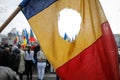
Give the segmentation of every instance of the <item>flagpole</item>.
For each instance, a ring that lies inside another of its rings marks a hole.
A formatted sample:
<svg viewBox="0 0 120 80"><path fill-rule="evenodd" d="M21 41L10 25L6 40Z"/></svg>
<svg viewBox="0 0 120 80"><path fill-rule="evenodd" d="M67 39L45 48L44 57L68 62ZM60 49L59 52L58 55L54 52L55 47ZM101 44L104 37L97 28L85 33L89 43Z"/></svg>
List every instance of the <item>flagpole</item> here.
<svg viewBox="0 0 120 80"><path fill-rule="evenodd" d="M2 25L1 27L0 25L0 34L2 31L10 22L18 13L22 8L23 7L18 6L15 10L8 18Z"/></svg>

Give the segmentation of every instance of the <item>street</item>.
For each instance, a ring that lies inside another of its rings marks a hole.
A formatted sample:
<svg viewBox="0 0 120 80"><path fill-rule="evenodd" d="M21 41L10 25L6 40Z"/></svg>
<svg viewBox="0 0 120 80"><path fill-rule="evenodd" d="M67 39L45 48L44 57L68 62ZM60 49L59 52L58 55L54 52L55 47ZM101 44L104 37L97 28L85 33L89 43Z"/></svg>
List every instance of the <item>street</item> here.
<svg viewBox="0 0 120 80"><path fill-rule="evenodd" d="M55 72L46 72L45 75L45 79L43 80L56 80L56 76ZM33 80L38 80L38 78L37 69L34 69L33 72ZM26 79L27 77L25 74L23 77L23 80L28 80Z"/></svg>
<svg viewBox="0 0 120 80"><path fill-rule="evenodd" d="M45 76L45 80L56 80L56 74L54 73L46 73ZM37 74L33 74L33 80L38 80ZM26 75L24 75L23 78L23 80L26 80Z"/></svg>

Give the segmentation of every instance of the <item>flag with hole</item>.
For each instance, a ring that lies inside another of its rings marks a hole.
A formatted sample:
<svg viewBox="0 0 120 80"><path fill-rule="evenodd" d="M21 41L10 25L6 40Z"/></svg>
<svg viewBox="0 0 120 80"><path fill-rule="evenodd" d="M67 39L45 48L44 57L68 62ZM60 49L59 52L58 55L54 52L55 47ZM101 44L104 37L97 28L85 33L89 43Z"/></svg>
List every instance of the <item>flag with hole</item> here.
<svg viewBox="0 0 120 80"><path fill-rule="evenodd" d="M116 45L114 37L110 28L109 22L107 20L100 4L99 0L23 0L23 2L19 6L23 7L22 11L25 16L26 17L36 36L39 41L42 48L48 60L54 68L61 80L119 80L119 72L118 57L118 52L117 45ZM80 26L81 27L78 35L74 41L73 42L69 42L65 41L62 37L60 37L58 30L58 21L60 16L59 13L65 9L71 9L77 11L80 15L81 19Z"/></svg>

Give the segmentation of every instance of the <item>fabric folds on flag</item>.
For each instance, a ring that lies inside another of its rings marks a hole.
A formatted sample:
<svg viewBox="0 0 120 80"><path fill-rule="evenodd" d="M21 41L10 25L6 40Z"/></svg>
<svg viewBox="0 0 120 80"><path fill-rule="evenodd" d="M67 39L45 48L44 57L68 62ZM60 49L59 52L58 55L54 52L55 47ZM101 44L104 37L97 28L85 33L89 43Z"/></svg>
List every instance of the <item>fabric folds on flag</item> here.
<svg viewBox="0 0 120 80"><path fill-rule="evenodd" d="M99 0L25 0L29 2L24 2L24 1L19 5L23 7L23 12L32 28L37 38L41 44L41 46L47 58L52 65L56 71L56 72L61 79L62 80L119 80L118 56L118 52L116 43L108 22L106 18L99 2ZM80 24L81 29L75 41L71 43L68 42L61 38L58 31L58 26L59 14L61 10L66 9L64 8L76 10L78 12L79 12L82 19L81 26Z"/></svg>

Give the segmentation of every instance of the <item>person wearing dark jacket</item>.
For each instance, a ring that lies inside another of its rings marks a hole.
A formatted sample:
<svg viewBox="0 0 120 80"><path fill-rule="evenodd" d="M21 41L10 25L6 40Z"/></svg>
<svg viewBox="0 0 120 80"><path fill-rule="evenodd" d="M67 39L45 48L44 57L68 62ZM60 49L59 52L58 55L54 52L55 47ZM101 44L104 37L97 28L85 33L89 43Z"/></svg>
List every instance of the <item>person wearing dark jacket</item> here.
<svg viewBox="0 0 120 80"><path fill-rule="evenodd" d="M0 80L20 80L18 74L17 76L16 72L11 69L11 68L3 66L0 66Z"/></svg>
<svg viewBox="0 0 120 80"><path fill-rule="evenodd" d="M12 61L12 69L18 73L18 70L20 62L20 50L21 49L17 48L13 50L11 55Z"/></svg>
<svg viewBox="0 0 120 80"><path fill-rule="evenodd" d="M34 57L33 59L34 55L34 51L30 49L32 48L29 46L28 46L25 52L25 70L26 68L25 72L27 76L27 80L32 80L32 76L33 72L32 73L32 68L34 64L33 63Z"/></svg>
<svg viewBox="0 0 120 80"><path fill-rule="evenodd" d="M4 66L12 68L12 62L11 53L9 47L8 47L4 49L3 50L1 53L1 58L2 56L1 60L2 64L1 62L1 66Z"/></svg>

